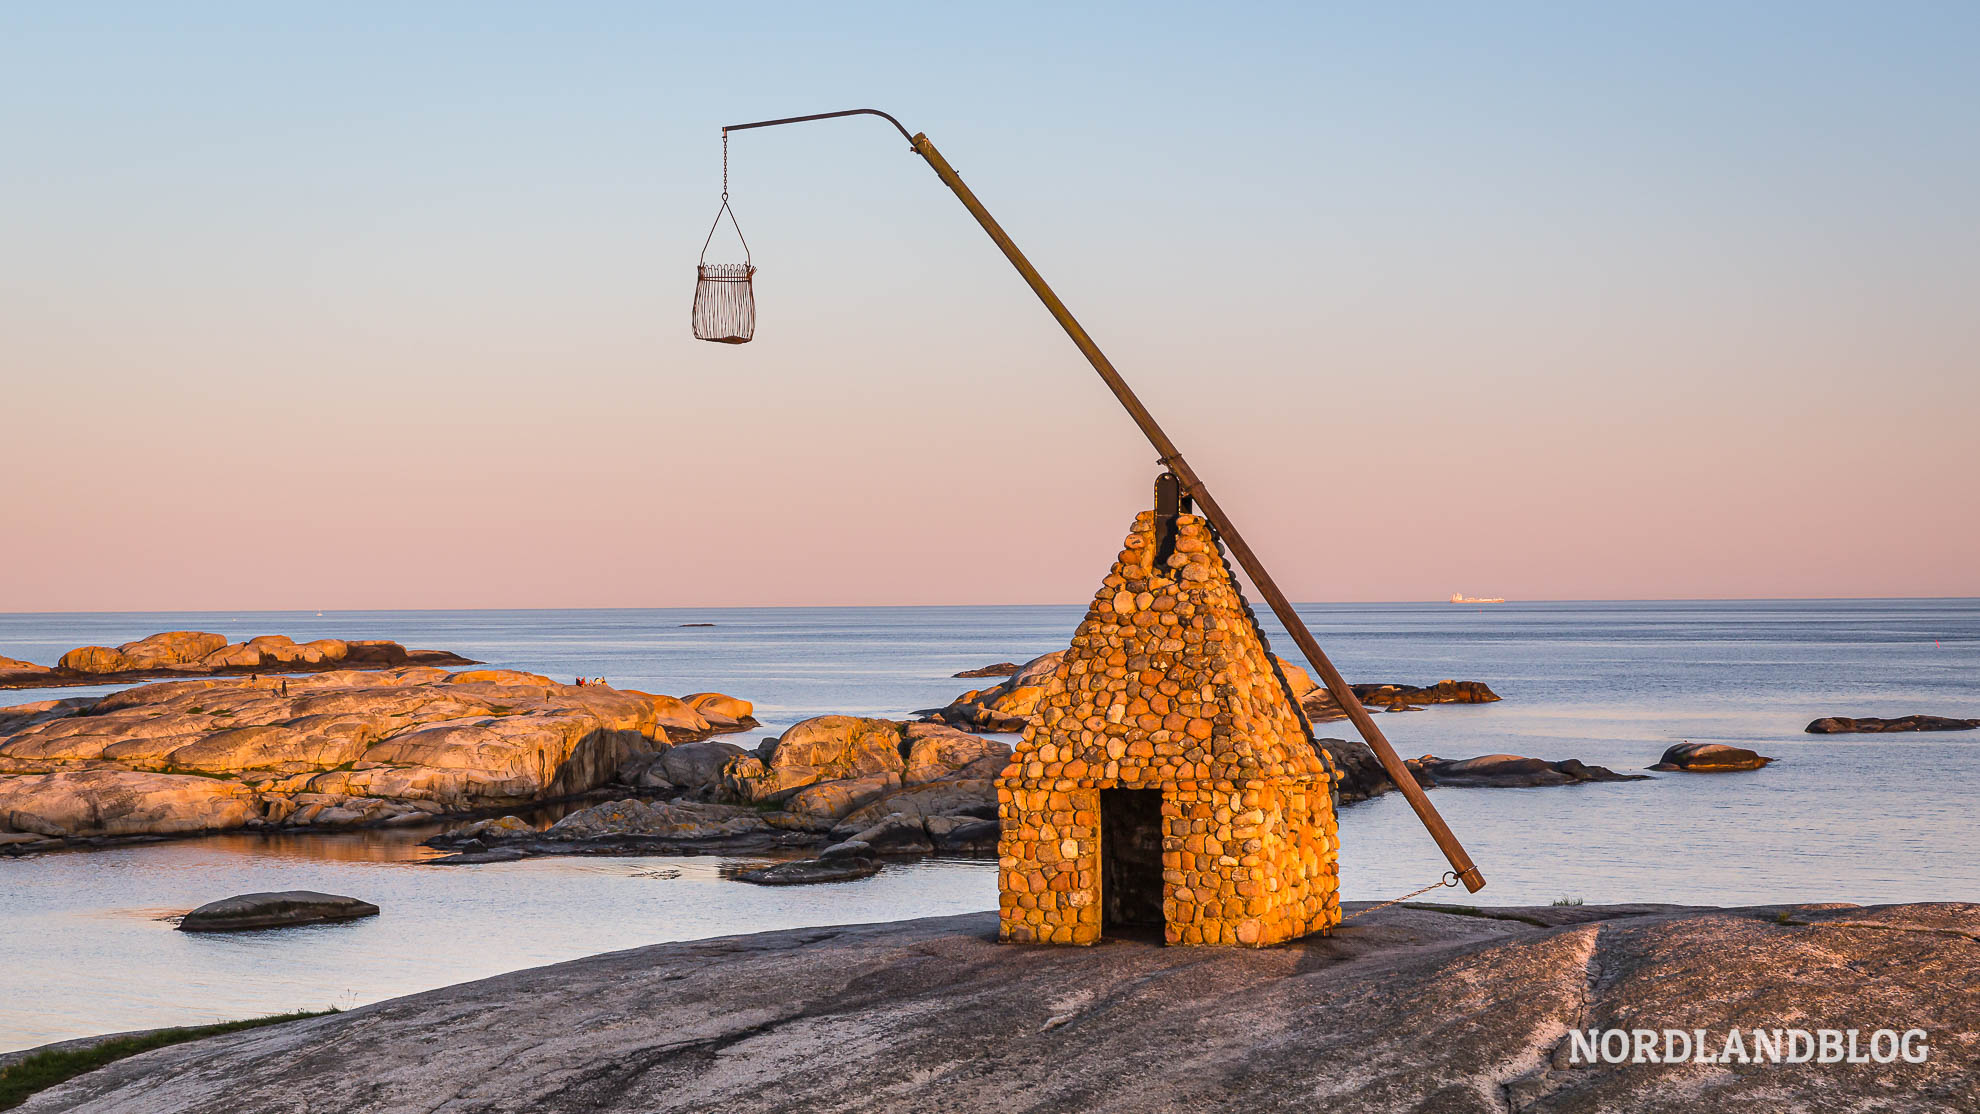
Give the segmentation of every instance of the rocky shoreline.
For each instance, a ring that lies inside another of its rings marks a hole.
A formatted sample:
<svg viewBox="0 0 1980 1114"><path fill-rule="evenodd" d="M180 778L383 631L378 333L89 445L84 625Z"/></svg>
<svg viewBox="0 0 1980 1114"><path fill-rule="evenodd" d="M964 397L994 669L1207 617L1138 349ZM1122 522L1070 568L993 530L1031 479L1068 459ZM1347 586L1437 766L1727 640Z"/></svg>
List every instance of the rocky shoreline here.
<svg viewBox="0 0 1980 1114"><path fill-rule="evenodd" d="M1835 904L1710 908L1651 905L1499 908L1389 907L1349 921L1333 932L1266 949L1185 948L1114 939L1089 948L997 945L992 912L882 924L800 929L649 946L499 976L324 1016L172 1046L113 1063L29 1098L24 1114L234 1114L239 1111L527 1110L544 1114L745 1110L756 1112L1043 1111L1118 1114L1179 1110L1593 1114L1605 1112L1980 1110L1980 998L1971 993L1980 905L1945 903L1863 907ZM1923 1062L1579 1063L1570 1034L1609 1029L1705 1033L1715 1054L1729 1030L1923 1030Z"/></svg>
<svg viewBox="0 0 1980 1114"><path fill-rule="evenodd" d="M542 830L514 816L467 825L427 840L429 846L453 852L438 865L468 864L546 854L756 853L777 850L828 852L839 846L841 859L994 851L997 837L995 779L1009 759L1010 745L938 724L846 716L822 716L800 722L751 751L721 740L675 746L627 762L618 781L642 793L573 812ZM812 870L816 880L844 877L850 866ZM771 880L790 882L792 871Z"/></svg>
<svg viewBox="0 0 1980 1114"><path fill-rule="evenodd" d="M1007 733L1019 732L1036 712L1045 686L1065 654L1057 650L1020 665L1006 662L954 674L960 678L1001 676L1008 679L984 689L965 692L945 706L915 712L921 718L972 732ZM1387 712L1410 711L1425 705L1494 703L1501 699L1483 682L1444 680L1426 687L1389 683L1353 684L1350 689L1364 706ZM1347 717L1330 691L1314 682L1302 667L1275 655L1274 659L1307 719L1314 723L1343 719Z"/></svg>
<svg viewBox="0 0 1980 1114"><path fill-rule="evenodd" d="M675 744L755 727L748 703L716 692L680 698L598 685L565 685L522 671L404 667L379 671L336 670L295 677L210 678L140 686L97 698L44 701L0 710L0 853L16 854L123 839L231 831L322 830L431 823L581 795L609 783L629 760Z"/></svg>
<svg viewBox="0 0 1980 1114"><path fill-rule="evenodd" d="M778 739L764 739L755 752L717 741L674 748L628 766L619 784L641 786L634 795L577 810L542 829L515 816L481 820L429 838L425 843L450 854L428 861L434 865L467 865L545 855L755 854L778 852L815 854L815 859L735 876L742 881L784 884L865 877L886 860L931 854L984 855L996 853L999 829L994 779L1009 759L1009 746L938 724L831 716L800 722ZM1489 755L1454 762L1427 755L1404 763L1424 788L1524 788L1649 779L1572 760L1551 761L1514 755ZM1333 788L1342 804L1371 799L1396 788L1371 751L1361 740L1322 738L1315 743L1335 772Z"/></svg>
<svg viewBox="0 0 1980 1114"><path fill-rule="evenodd" d="M362 827L455 824L427 841L448 865L512 860L536 855L753 854L816 855L816 860L745 880L774 884L841 879L888 859L929 854L989 855L997 844L996 780L1012 749L990 729L1028 718L1059 653L1017 666L1007 662L966 673L1010 673L1008 680L911 721L832 715L809 718L749 749L717 737L758 726L747 700L708 691L677 698L595 684L566 685L515 670L331 670L300 677L225 677L145 685L97 699L50 700L0 709L0 855L100 846L220 831L325 831ZM1529 788L1644 779L1582 762L1500 754L1457 759L1426 755L1404 763L1423 788ZM1316 738L1341 806L1394 791L1387 773L1360 739ZM1394 712L1431 703L1483 703L1499 700L1483 683L1446 680L1433 686L1357 685L1357 698ZM1668 750L1655 769L1700 772L1757 768L1770 761L1733 748L1685 744ZM1309 716L1339 708L1297 665L1278 663ZM553 802L581 805L546 827L517 816Z"/></svg>
<svg viewBox="0 0 1980 1114"><path fill-rule="evenodd" d="M299 644L284 635L265 635L232 644L222 635L195 631L163 632L116 647L84 646L67 651L53 667L0 656L0 689L73 687L195 677L323 672L353 668L378 669L408 666L451 667L480 664L450 651L409 649L392 640L348 640L327 638Z"/></svg>

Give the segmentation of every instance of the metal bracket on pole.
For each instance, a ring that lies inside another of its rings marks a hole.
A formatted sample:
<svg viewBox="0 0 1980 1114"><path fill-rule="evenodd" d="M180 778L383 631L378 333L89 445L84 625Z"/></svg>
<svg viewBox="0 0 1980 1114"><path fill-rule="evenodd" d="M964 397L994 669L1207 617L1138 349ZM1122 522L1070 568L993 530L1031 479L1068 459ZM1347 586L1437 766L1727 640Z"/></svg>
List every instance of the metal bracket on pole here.
<svg viewBox="0 0 1980 1114"><path fill-rule="evenodd" d="M1073 315L930 141L921 133L911 135L893 116L874 109L858 109L725 126L726 132L855 115L878 115L894 125L967 208L1070 337L1161 456L1159 461L1179 478L1183 492L1193 498L1348 717L1446 857L1459 881L1472 893L1482 889L1486 881L1343 676L1326 655L1268 572L1170 439Z"/></svg>

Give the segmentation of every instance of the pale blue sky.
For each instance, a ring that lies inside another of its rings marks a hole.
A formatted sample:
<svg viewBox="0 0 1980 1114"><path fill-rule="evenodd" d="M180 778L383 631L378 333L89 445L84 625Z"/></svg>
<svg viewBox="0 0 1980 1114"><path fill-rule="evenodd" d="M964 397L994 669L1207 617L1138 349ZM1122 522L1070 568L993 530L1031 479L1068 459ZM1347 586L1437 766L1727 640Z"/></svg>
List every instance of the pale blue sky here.
<svg viewBox="0 0 1980 1114"><path fill-rule="evenodd" d="M1979 594L1974 290L1980 289L1980 9L1966 4L1316 7L1304 5L343 5L317 13L242 5L95 5L0 11L0 369L10 418L0 516L14 537L0 608L1044 601L1083 597L1145 494L1150 454L964 212L881 121L842 121L735 136L732 195L760 267L761 339L743 350L693 344L684 331L692 262L716 203L721 123L851 107L885 107L939 144L1135 382L1300 598ZM1320 494L1329 483L1348 491L1381 540L1348 542ZM284 559L215 573L244 544ZM1017 538L1040 547L1017 569L1000 546Z"/></svg>

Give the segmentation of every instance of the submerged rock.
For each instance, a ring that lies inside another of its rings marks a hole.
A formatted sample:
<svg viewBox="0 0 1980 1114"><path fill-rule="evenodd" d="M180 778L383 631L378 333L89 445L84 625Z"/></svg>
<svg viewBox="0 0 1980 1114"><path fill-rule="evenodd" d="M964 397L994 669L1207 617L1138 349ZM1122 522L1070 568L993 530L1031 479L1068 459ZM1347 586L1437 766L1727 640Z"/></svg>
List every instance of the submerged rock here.
<svg viewBox="0 0 1980 1114"><path fill-rule="evenodd" d="M1980 729L1980 719L1963 719L1917 714L1892 719L1825 717L1811 722L1805 729L1805 733L1820 734L1955 731Z"/></svg>
<svg viewBox="0 0 1980 1114"><path fill-rule="evenodd" d="M305 890L242 894L203 905L186 915L178 926L179 931L196 932L260 929L354 919L379 915L379 906L354 898Z"/></svg>
<svg viewBox="0 0 1980 1114"><path fill-rule="evenodd" d="M1655 770L1670 771L1719 772L1758 770L1774 760L1747 749L1718 744L1684 742L1668 748L1658 763L1648 768Z"/></svg>
<svg viewBox="0 0 1980 1114"><path fill-rule="evenodd" d="M529 857L528 853L519 848L505 847L465 849L458 853L426 860L423 865L470 865L518 861Z"/></svg>

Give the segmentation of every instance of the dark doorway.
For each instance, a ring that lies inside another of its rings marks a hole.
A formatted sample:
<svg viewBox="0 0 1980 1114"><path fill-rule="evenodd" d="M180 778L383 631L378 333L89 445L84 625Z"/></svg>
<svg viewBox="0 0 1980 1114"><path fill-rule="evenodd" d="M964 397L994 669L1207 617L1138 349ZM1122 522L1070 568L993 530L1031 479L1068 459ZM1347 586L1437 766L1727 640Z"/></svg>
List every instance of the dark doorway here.
<svg viewBox="0 0 1980 1114"><path fill-rule="evenodd" d="M1152 930L1159 932L1164 924L1162 865L1162 794L1161 790L1123 789L1102 789L1100 795L1103 920L1103 935L1143 935Z"/></svg>

